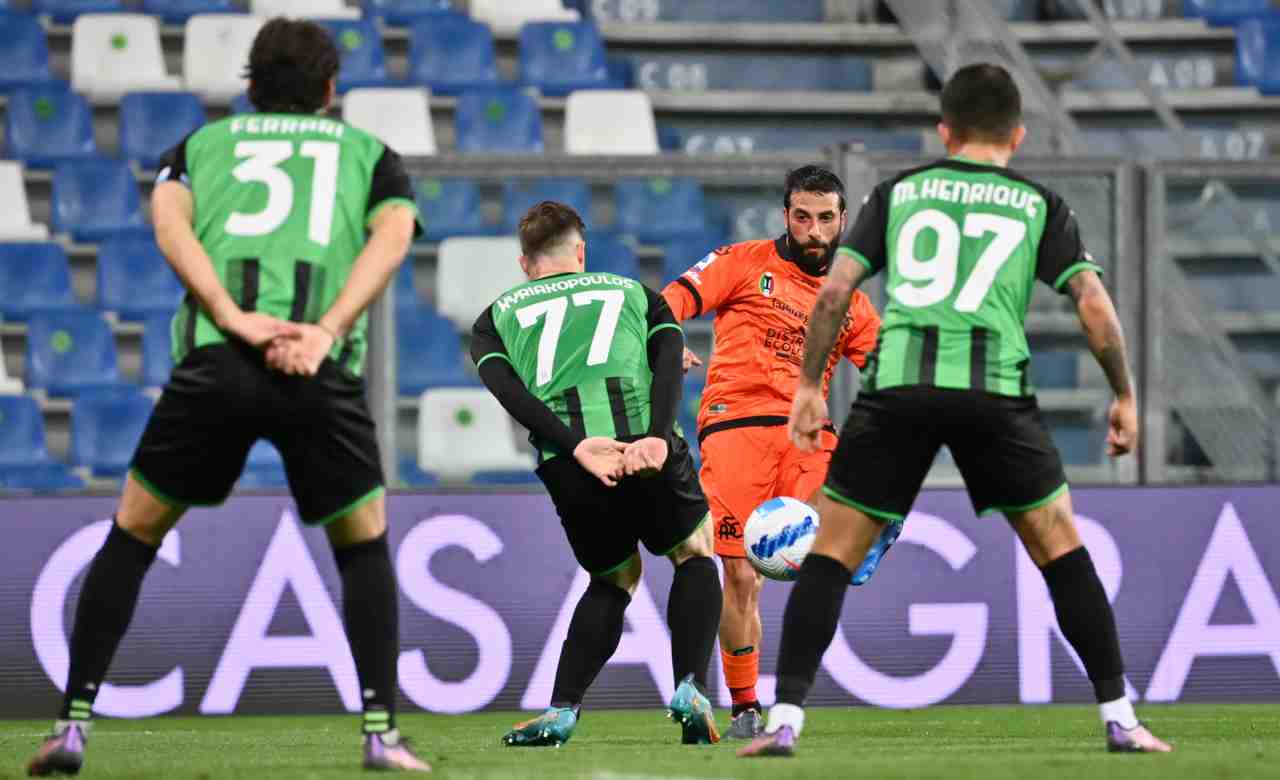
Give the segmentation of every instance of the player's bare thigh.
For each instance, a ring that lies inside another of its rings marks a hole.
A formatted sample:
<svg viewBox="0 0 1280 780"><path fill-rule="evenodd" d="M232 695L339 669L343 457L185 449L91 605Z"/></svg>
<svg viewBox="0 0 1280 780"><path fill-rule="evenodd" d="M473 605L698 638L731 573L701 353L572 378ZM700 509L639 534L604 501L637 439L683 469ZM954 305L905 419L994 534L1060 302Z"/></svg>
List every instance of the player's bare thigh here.
<svg viewBox="0 0 1280 780"><path fill-rule="evenodd" d="M835 559L852 571L861 565L872 545L878 539L884 525L854 507L835 501L823 493L819 493L816 503L816 508L821 519L811 552Z"/></svg>
<svg viewBox="0 0 1280 780"><path fill-rule="evenodd" d="M1007 518L1022 542L1033 562L1040 568L1083 545L1075 524L1069 490L1065 492L1046 505L1024 512L1008 514Z"/></svg>
<svg viewBox="0 0 1280 780"><path fill-rule="evenodd" d="M376 539L386 532L385 493L362 504L347 514L324 526L332 547L337 548L347 547Z"/></svg>
<svg viewBox="0 0 1280 780"><path fill-rule="evenodd" d="M178 522L187 507L167 503L155 496L137 480L130 471L126 478L124 489L116 515L116 522L124 530L136 538L153 547L159 547L168 531Z"/></svg>

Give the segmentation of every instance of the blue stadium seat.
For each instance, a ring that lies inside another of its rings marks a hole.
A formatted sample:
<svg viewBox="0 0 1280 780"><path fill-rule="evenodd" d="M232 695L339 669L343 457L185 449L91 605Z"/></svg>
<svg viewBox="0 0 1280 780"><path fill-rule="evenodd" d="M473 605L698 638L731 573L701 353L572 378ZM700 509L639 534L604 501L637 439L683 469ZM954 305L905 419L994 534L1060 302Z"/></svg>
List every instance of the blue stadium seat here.
<svg viewBox="0 0 1280 780"><path fill-rule="evenodd" d="M118 12L127 10L122 0L32 0L31 7L33 13L40 15L50 15L55 23L62 24L69 24L80 14L95 13Z"/></svg>
<svg viewBox="0 0 1280 780"><path fill-rule="evenodd" d="M193 93L179 92L140 92L127 94L121 99L119 107L119 125L121 157L135 161L143 168L152 169L157 167L160 156L183 140L188 134L202 126L207 120L200 98Z"/></svg>
<svg viewBox="0 0 1280 780"><path fill-rule="evenodd" d="M464 370L460 339L452 323L425 305L411 307L401 307L396 312L397 377L400 395L416 397L429 387L474 385L475 381Z"/></svg>
<svg viewBox="0 0 1280 780"><path fill-rule="evenodd" d="M0 315L9 320L24 321L32 314L41 311L74 309L78 306L72 290L70 266L66 254L60 245L53 243L0 243Z"/></svg>
<svg viewBox="0 0 1280 780"><path fill-rule="evenodd" d="M1280 14L1243 20L1236 28L1236 81L1239 86L1254 86L1265 94L1280 94Z"/></svg>
<svg viewBox="0 0 1280 780"><path fill-rule="evenodd" d="M127 162L97 158L60 163L55 169L52 181L52 230L56 233L70 233L76 241L97 242L115 234L148 232L149 228L143 216L137 182Z"/></svg>
<svg viewBox="0 0 1280 780"><path fill-rule="evenodd" d="M708 225L703 189L698 182L689 178L624 178L617 181L617 232L633 235L643 243L660 243L678 236L706 232Z"/></svg>
<svg viewBox="0 0 1280 780"><path fill-rule="evenodd" d="M1068 465L1092 465L1100 463L1103 459L1104 447L1106 435L1106 427L1102 425L1093 426L1073 425L1050 425L1052 438L1059 449L1064 463Z"/></svg>
<svg viewBox="0 0 1280 780"><path fill-rule="evenodd" d="M698 263L712 251L730 242L723 232L709 229L704 232L676 237L662 243L664 255L663 262L663 285L669 283Z"/></svg>
<svg viewBox="0 0 1280 780"><path fill-rule="evenodd" d="M634 67L632 61L626 57L618 56L616 57L606 57L606 65L608 76L608 89L632 89L635 85Z"/></svg>
<svg viewBox="0 0 1280 780"><path fill-rule="evenodd" d="M627 244L613 236L605 233L589 231L585 238L587 246L586 255L586 269L590 272L607 272L634 279L639 278L639 265L635 251Z"/></svg>
<svg viewBox="0 0 1280 780"><path fill-rule="evenodd" d="M32 314L28 322L25 370L26 384L33 389L44 389L52 396L73 396L85 391L119 387L121 382L113 333L109 325L98 312L89 309Z"/></svg>
<svg viewBox="0 0 1280 780"><path fill-rule="evenodd" d="M22 86L45 83L53 79L49 69L49 57L46 34L42 26L31 16L20 13L0 10L0 29L4 30L4 35L0 37L0 90L7 90Z"/></svg>
<svg viewBox="0 0 1280 780"><path fill-rule="evenodd" d="M684 151L684 141L681 133L677 128L665 123L658 123L657 127L658 139L660 151L675 153Z"/></svg>
<svg viewBox="0 0 1280 780"><path fill-rule="evenodd" d="M73 473L62 463L34 463L0 466L0 489L11 492L40 494L83 489L85 485L84 481Z"/></svg>
<svg viewBox="0 0 1280 780"><path fill-rule="evenodd" d="M337 87L340 94L354 88L388 87L391 82L386 73L384 50L381 35L371 19L318 19L318 23L326 28L334 40L341 56Z"/></svg>
<svg viewBox="0 0 1280 780"><path fill-rule="evenodd" d="M1232 25L1254 16L1267 13L1272 7L1270 0L1183 0L1183 15L1190 18L1203 18L1208 24L1217 26Z"/></svg>
<svg viewBox="0 0 1280 780"><path fill-rule="evenodd" d="M543 94L550 96L564 96L574 90L610 87L611 84L604 43L597 27L589 22L534 22L523 25L519 36L520 84L539 88Z"/></svg>
<svg viewBox="0 0 1280 780"><path fill-rule="evenodd" d="M1044 350L1033 350L1031 356L1031 376L1033 384L1040 388L1076 388L1079 384L1079 354L1076 350L1056 349L1046 349Z"/></svg>
<svg viewBox="0 0 1280 780"><path fill-rule="evenodd" d="M235 114L256 113L256 109L249 100L247 93L241 93L231 100L231 113Z"/></svg>
<svg viewBox="0 0 1280 780"><path fill-rule="evenodd" d="M533 98L514 88L497 87L480 90L473 90L463 93L459 99L455 117L457 150L463 152L514 153L543 153L543 136L541 112L537 103Z"/></svg>
<svg viewBox="0 0 1280 780"><path fill-rule="evenodd" d="M478 185L474 180L455 178L427 178L417 182L415 199L420 211L424 227L423 240L435 242L454 236L468 236L491 235L495 230L484 222L481 204L481 193Z"/></svg>
<svg viewBox="0 0 1280 780"><path fill-rule="evenodd" d="M72 437L71 448L71 460L74 465L87 467L97 476L114 477L121 476L126 472L154 405L150 397L139 392L122 391L109 393L88 393L76 399L72 407L71 420Z"/></svg>
<svg viewBox="0 0 1280 780"><path fill-rule="evenodd" d="M434 487L439 484L439 479L436 475L422 471L418 465L416 456L407 456L401 458L398 463L399 481L409 488L425 488Z"/></svg>
<svg viewBox="0 0 1280 780"><path fill-rule="evenodd" d="M171 327L173 312L165 314L150 314L143 320L144 328L142 342L142 362L140 382L145 387L161 387L168 382L172 369L172 350Z"/></svg>
<svg viewBox="0 0 1280 780"><path fill-rule="evenodd" d="M258 440L251 448L242 474L236 485L240 488L258 490L287 488L288 484L283 459L276 447L266 440Z"/></svg>
<svg viewBox="0 0 1280 780"><path fill-rule="evenodd" d="M143 0L142 7L144 12L152 15L159 16L164 24L177 25L182 25L193 15L198 14L221 13L233 13L243 10L230 0Z"/></svg>
<svg viewBox="0 0 1280 780"><path fill-rule="evenodd" d="M561 202L574 208L586 223L591 219L591 188L584 179L560 177L536 179L512 179L503 183L503 231L512 234L517 232L519 221L530 208L540 202L550 200Z"/></svg>
<svg viewBox="0 0 1280 780"><path fill-rule="evenodd" d="M6 156L24 161L29 168L49 168L64 160L87 158L97 154L90 107L83 97L71 91L65 83L57 81L42 85L34 85L11 91L6 108L5 127Z"/></svg>
<svg viewBox="0 0 1280 780"><path fill-rule="evenodd" d="M540 480L533 471L523 470L484 470L475 472L470 479L471 484L481 486L521 486L538 484Z"/></svg>
<svg viewBox="0 0 1280 780"><path fill-rule="evenodd" d="M43 415L38 402L33 398L23 395L0 395L0 466L7 466L47 462L50 458L47 448Z"/></svg>
<svg viewBox="0 0 1280 780"><path fill-rule="evenodd" d="M466 90L498 85L498 74L492 34L488 27L459 14L443 14L420 19L414 23L410 32L409 66L406 79L409 83L429 86L435 95L456 95Z"/></svg>
<svg viewBox="0 0 1280 780"><path fill-rule="evenodd" d="M413 257L409 256L405 258L397 270L394 280L394 300L397 307L405 307L425 305L418 293L416 288Z"/></svg>
<svg viewBox="0 0 1280 780"><path fill-rule="evenodd" d="M452 13L451 0L363 0L364 17L370 19L382 19L385 24L396 26L412 24L425 16Z"/></svg>
<svg viewBox="0 0 1280 780"><path fill-rule="evenodd" d="M151 314L162 313L171 314L182 300L186 290L150 236L140 235L124 235L108 238L100 244L97 259L97 286L99 307L104 310L117 312L123 320L140 320Z"/></svg>
<svg viewBox="0 0 1280 780"><path fill-rule="evenodd" d="M700 446L698 440L697 418L700 409L702 396L705 384L702 375L693 375L685 377L684 388L680 409L677 416L677 421L690 448L696 462L700 467Z"/></svg>

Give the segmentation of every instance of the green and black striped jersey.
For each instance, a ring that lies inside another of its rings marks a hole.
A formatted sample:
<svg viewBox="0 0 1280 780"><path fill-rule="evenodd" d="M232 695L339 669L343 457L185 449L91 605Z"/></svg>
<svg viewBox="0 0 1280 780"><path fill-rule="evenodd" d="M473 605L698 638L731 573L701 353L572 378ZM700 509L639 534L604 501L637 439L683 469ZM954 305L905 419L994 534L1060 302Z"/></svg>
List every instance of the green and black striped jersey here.
<svg viewBox="0 0 1280 780"><path fill-rule="evenodd" d="M1037 278L1062 293L1069 278L1085 269L1102 272L1082 243L1075 214L1056 193L1006 168L950 158L904 172L878 185L864 202L854 226L840 250L875 273L885 269L888 298L877 346L863 372L863 387L869 391L914 385L980 390L1007 396L1033 395L1028 369L1029 353L1024 322Z"/></svg>
<svg viewBox="0 0 1280 780"><path fill-rule="evenodd" d="M367 225L381 208L396 202L415 208L411 183L399 156L372 136L345 123L313 115L285 114L243 114L216 121L195 131L162 157L157 181L179 181L191 189L194 202L194 230L222 283L245 311L257 311L288 320L314 323L327 311L345 285L354 262L365 245ZM189 295L174 318L172 329L175 365L195 347L224 342L227 338ZM366 346L367 317L362 315L345 338L335 344L330 357L356 375L361 373Z"/></svg>

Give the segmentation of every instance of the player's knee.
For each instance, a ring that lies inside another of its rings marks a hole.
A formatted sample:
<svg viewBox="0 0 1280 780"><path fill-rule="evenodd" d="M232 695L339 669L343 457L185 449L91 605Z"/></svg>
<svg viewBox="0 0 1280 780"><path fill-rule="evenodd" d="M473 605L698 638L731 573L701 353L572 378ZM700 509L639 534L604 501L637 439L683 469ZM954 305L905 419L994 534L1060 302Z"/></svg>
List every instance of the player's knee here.
<svg viewBox="0 0 1280 780"><path fill-rule="evenodd" d="M629 594L633 595L642 577L643 567L641 557L637 554L631 557L622 567L604 575L593 575L594 579L609 583L624 590Z"/></svg>
<svg viewBox="0 0 1280 780"><path fill-rule="evenodd" d="M745 558L724 558L724 590L726 603L732 602L740 611L750 609L758 602L758 597L763 585L763 579Z"/></svg>
<svg viewBox="0 0 1280 780"><path fill-rule="evenodd" d="M124 530L136 538L153 546L159 546L167 533L182 515L183 508L164 503L153 495L129 474L127 478L124 490L116 516L116 523Z"/></svg>
<svg viewBox="0 0 1280 780"><path fill-rule="evenodd" d="M697 530L668 556L674 565L678 566L691 558L700 557L710 557L713 553L714 544L709 523L704 523Z"/></svg>
<svg viewBox="0 0 1280 780"><path fill-rule="evenodd" d="M373 500L366 502L349 513L337 519L325 526L326 533L332 546L336 548L358 544L376 539L386 532L385 497L379 496Z"/></svg>

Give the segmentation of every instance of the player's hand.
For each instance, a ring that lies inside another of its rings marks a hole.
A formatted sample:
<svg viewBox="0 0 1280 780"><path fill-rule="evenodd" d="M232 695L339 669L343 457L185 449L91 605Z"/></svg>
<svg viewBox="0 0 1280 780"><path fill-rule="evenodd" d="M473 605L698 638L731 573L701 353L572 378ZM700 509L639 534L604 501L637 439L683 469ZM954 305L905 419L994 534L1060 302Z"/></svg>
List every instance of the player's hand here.
<svg viewBox="0 0 1280 780"><path fill-rule="evenodd" d="M669 451L667 442L663 439L656 437L647 437L628 445L624 454L624 462L626 475L652 476L660 472L666 462Z"/></svg>
<svg viewBox="0 0 1280 780"><path fill-rule="evenodd" d="M628 445L606 437L591 437L583 440L574 450L574 458L589 472L598 478L608 487L613 487L626 474L623 457Z"/></svg>
<svg viewBox="0 0 1280 780"><path fill-rule="evenodd" d="M827 404L819 387L810 386L801 381L797 389L788 421L788 434L792 442L803 452L813 452L818 448L822 429L828 418Z"/></svg>
<svg viewBox="0 0 1280 780"><path fill-rule="evenodd" d="M686 374L692 367L698 366L702 366L703 362L696 354L686 347L683 351L682 366Z"/></svg>
<svg viewBox="0 0 1280 780"><path fill-rule="evenodd" d="M257 348L262 348L278 340L285 342L295 340L300 337L300 327L295 323L285 321L259 312L241 312L223 327L227 333Z"/></svg>
<svg viewBox="0 0 1280 780"><path fill-rule="evenodd" d="M1109 412L1109 428L1107 440L1107 448L1109 456L1116 457L1131 453L1137 441L1138 431L1138 416L1135 398L1131 395L1124 398L1116 398L1111 405Z"/></svg>
<svg viewBox="0 0 1280 780"><path fill-rule="evenodd" d="M299 324L298 335L294 340L277 339L271 342L267 350L267 362L270 367L290 375L313 376L317 373L321 364L332 348L335 342L333 335L327 330L314 324Z"/></svg>

